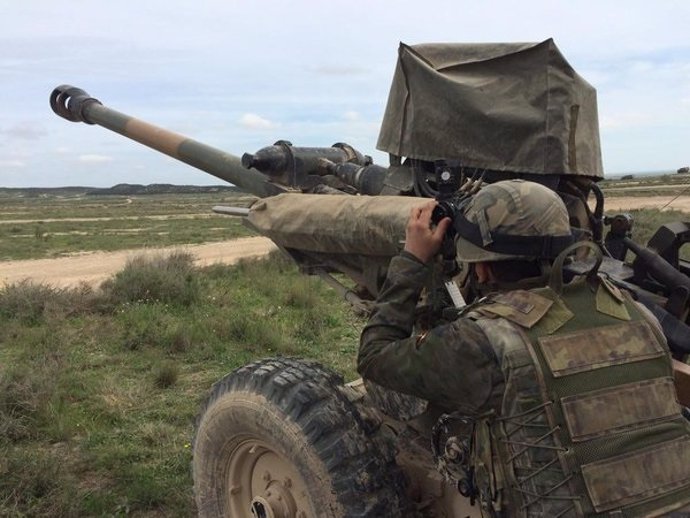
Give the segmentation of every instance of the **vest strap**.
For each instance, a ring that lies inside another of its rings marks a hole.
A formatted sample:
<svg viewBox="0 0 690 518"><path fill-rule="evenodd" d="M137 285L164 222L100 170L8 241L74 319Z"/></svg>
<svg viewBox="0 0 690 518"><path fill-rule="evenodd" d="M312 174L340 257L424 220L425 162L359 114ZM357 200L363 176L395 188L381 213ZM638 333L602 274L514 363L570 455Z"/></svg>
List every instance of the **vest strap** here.
<svg viewBox="0 0 690 518"><path fill-rule="evenodd" d="M588 280L595 280L596 276L603 259L603 255L600 249L591 241L578 241L565 248L555 259L551 271L549 281L549 286L560 296L563 292L563 266L566 259L571 253L580 248L589 248L594 254L596 259L593 267L588 272L587 276Z"/></svg>

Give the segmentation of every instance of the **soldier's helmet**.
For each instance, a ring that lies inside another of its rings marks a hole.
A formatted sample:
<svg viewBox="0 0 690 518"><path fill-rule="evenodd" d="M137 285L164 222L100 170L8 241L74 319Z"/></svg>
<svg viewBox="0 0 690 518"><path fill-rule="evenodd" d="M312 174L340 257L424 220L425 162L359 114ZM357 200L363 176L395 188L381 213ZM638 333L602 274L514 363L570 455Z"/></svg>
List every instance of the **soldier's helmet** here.
<svg viewBox="0 0 690 518"><path fill-rule="evenodd" d="M454 222L457 233L456 250L458 261L465 262L497 261L515 259L552 259L573 242L567 209L558 195L550 189L537 183L521 180L508 180L494 183L486 186L473 196L461 214L456 214Z"/></svg>

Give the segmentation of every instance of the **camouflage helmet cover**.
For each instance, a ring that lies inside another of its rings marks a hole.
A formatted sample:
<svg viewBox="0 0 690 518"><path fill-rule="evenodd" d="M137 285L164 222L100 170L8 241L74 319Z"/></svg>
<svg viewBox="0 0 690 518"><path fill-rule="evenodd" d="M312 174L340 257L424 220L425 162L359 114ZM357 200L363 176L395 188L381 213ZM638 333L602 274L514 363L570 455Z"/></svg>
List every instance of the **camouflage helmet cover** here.
<svg viewBox="0 0 690 518"><path fill-rule="evenodd" d="M573 241L568 213L564 203L554 191L540 184L522 180L509 180L490 184L482 188L469 202L462 214L456 216L455 226L457 231L456 251L458 260L462 262L475 262L554 257Z"/></svg>

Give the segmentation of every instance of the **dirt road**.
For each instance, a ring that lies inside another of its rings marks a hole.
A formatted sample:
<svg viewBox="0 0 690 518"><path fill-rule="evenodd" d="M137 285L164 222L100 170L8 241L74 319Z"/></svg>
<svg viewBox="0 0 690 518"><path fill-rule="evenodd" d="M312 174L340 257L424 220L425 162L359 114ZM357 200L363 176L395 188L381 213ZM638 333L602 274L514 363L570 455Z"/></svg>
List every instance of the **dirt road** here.
<svg viewBox="0 0 690 518"><path fill-rule="evenodd" d="M636 209L660 209L668 203L667 210L676 210L690 213L690 194L684 194L675 199L675 195L634 197L636 196L624 196L618 197L610 196L605 199L604 207L606 212L610 213L614 211L624 211Z"/></svg>
<svg viewBox="0 0 690 518"><path fill-rule="evenodd" d="M44 282L56 286L69 286L84 282L95 284L99 283L118 271L124 266L128 258L143 253L157 253L175 250L183 250L192 253L196 258L196 265L206 265L216 263L232 264L241 259L261 256L277 248L269 239L261 237L249 237L223 242L198 245L186 245L154 250L126 250L114 252L96 252L61 258L0 262L0 285L13 283L29 278L36 282Z"/></svg>

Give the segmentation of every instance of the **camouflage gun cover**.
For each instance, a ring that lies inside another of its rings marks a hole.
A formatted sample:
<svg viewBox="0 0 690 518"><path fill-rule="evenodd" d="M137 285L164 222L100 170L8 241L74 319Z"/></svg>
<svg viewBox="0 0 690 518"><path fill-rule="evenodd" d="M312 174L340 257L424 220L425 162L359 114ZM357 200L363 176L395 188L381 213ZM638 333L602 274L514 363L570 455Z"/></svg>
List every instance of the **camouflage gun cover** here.
<svg viewBox="0 0 690 518"><path fill-rule="evenodd" d="M581 175L603 179L595 89L574 71L552 39L539 43L465 44L426 44L410 46L400 43L398 60L376 148L395 156L425 160L460 159L465 166L500 171L558 175Z"/></svg>
<svg viewBox="0 0 690 518"><path fill-rule="evenodd" d="M251 226L280 246L299 250L332 254L356 254L391 257L400 251L405 237L405 229L411 209L429 200L415 197L328 195L288 193L258 200L250 208L248 219Z"/></svg>
<svg viewBox="0 0 690 518"><path fill-rule="evenodd" d="M406 225L411 208L429 200L423 198L395 196L365 196L287 193L259 200L252 205L247 216L247 224L269 238L294 259L305 273L317 273L321 270L344 273L370 294L365 298L375 297L383 282L390 259L403 249Z"/></svg>

